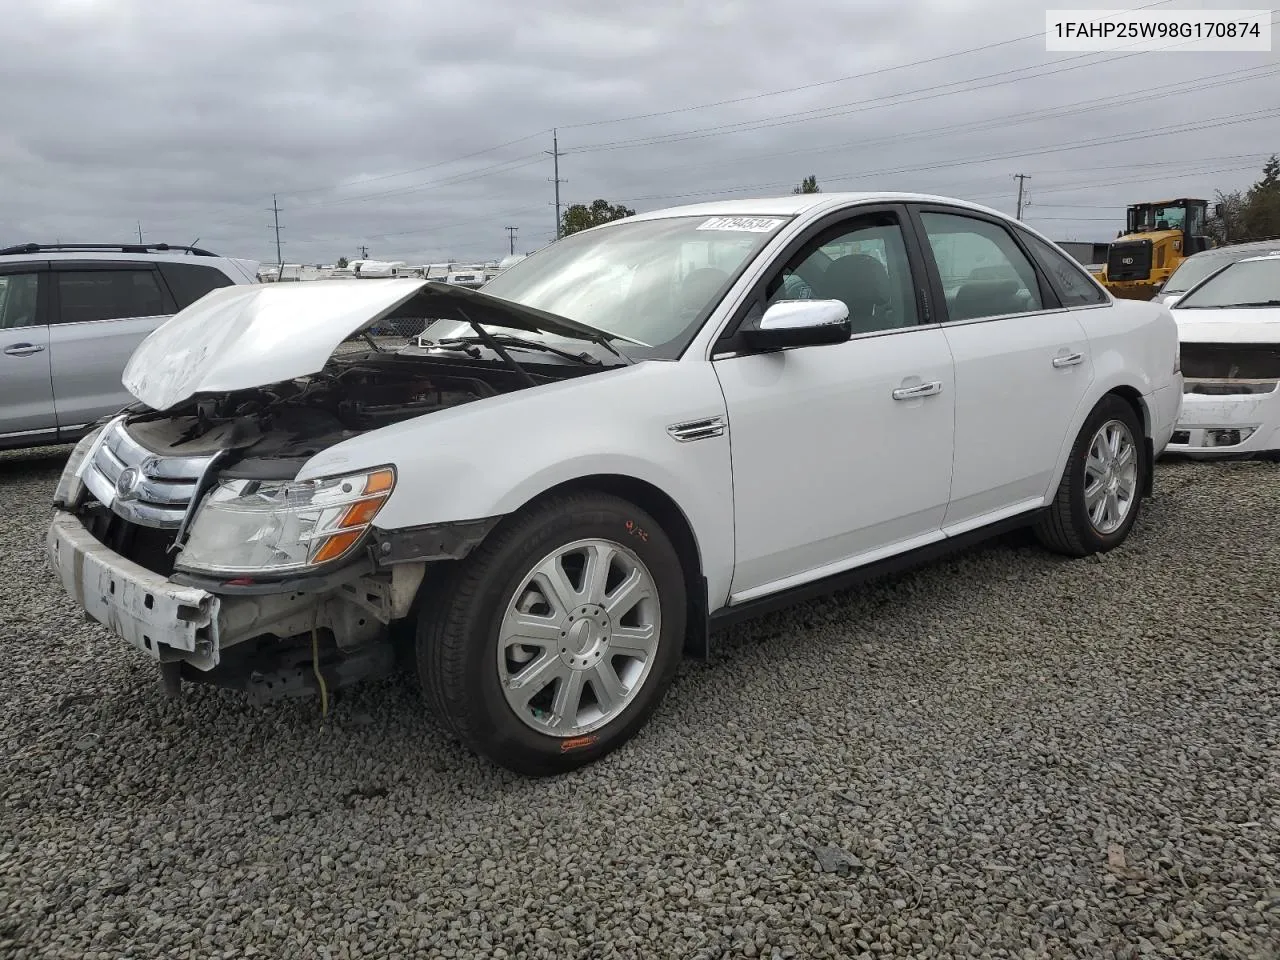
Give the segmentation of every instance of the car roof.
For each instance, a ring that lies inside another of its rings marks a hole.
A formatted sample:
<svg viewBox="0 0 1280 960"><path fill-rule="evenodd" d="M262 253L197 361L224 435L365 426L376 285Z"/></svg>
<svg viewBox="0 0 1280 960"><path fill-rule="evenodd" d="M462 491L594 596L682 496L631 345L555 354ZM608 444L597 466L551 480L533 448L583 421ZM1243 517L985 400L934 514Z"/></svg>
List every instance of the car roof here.
<svg viewBox="0 0 1280 960"><path fill-rule="evenodd" d="M195 256L183 252L167 251L145 252L147 253L95 250L49 250L24 253L0 254L0 263L40 261L111 261L166 262L209 263L228 259L220 256Z"/></svg>
<svg viewBox="0 0 1280 960"><path fill-rule="evenodd" d="M800 214L861 203L939 203L971 209L1009 219L1008 215L988 207L954 198L926 194L891 192L837 192L715 201L660 209L634 215L627 220L644 220L688 216L795 216Z"/></svg>
<svg viewBox="0 0 1280 960"><path fill-rule="evenodd" d="M1248 254L1252 251L1266 250L1270 253L1280 253L1280 237L1269 240L1255 241L1249 241L1222 247L1211 248L1192 255L1188 260L1198 258L1210 259L1216 257L1231 257L1237 259L1244 259L1239 254Z"/></svg>

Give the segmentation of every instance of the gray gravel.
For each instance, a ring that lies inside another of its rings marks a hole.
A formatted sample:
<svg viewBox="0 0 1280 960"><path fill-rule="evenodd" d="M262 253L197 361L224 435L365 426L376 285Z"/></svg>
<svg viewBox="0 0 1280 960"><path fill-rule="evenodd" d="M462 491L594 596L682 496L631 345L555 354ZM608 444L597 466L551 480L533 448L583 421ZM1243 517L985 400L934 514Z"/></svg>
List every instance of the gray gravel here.
<svg viewBox="0 0 1280 960"><path fill-rule="evenodd" d="M721 636L717 662L686 665L660 713L631 746L586 771L554 781L522 781L466 755L437 732L405 683L388 682L352 692L322 726L309 700L252 710L233 694L194 688L180 702L162 702L149 664L76 615L44 568L40 543L59 458L0 454L0 705L0 957L224 957L765 957L1102 957L1274 958L1280 955L1280 510L1280 464L1161 465L1157 495L1127 548L1099 560L1065 563L1015 539L901 578L764 619Z"/></svg>

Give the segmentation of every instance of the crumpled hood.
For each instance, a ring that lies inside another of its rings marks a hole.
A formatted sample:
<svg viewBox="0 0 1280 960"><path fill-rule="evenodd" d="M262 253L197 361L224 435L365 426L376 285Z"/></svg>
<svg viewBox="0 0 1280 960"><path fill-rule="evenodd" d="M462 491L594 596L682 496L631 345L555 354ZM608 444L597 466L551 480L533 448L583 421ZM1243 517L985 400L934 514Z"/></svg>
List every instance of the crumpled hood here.
<svg viewBox="0 0 1280 960"><path fill-rule="evenodd" d="M1280 344L1280 308L1200 309L1177 309L1176 303L1170 311L1177 322L1180 341L1190 343L1205 343Z"/></svg>
<svg viewBox="0 0 1280 960"><path fill-rule="evenodd" d="M599 339L599 332L568 319L496 298L475 290L416 279L363 279L236 285L215 289L158 327L136 349L125 368L121 381L133 396L155 410L166 410L197 394L231 392L277 383L318 373L345 339L363 330L413 298L423 297L427 317L478 322L575 338Z"/></svg>

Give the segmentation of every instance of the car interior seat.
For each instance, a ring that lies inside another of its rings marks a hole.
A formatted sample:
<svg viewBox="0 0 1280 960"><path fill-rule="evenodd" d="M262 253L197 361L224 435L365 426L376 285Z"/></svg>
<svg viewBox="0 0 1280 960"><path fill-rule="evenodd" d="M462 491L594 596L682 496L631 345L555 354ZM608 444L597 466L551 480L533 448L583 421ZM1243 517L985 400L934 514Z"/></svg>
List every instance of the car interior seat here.
<svg viewBox="0 0 1280 960"><path fill-rule="evenodd" d="M1000 280L968 280L959 288L951 305L951 319L959 320L1002 315L1021 312L1026 309L1023 299L1017 296L1021 285L1015 280L1004 279Z"/></svg>
<svg viewBox="0 0 1280 960"><path fill-rule="evenodd" d="M885 327L882 315L891 303L889 278L886 268L874 257L863 254L848 254L833 261L827 267L815 292L816 298L840 300L846 304L853 333L867 332Z"/></svg>

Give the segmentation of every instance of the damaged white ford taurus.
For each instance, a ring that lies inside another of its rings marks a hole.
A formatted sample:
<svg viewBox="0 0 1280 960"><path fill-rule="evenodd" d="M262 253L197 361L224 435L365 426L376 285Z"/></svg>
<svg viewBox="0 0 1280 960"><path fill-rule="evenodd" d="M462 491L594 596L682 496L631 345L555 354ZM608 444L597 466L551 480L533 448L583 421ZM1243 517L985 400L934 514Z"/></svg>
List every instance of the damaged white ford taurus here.
<svg viewBox="0 0 1280 960"><path fill-rule="evenodd" d="M257 698L325 691L406 665L445 724L470 747L513 770L542 775L575 768L624 743L654 710L683 651L705 654L712 628L1016 526L1031 526L1050 549L1078 557L1123 543L1151 486L1152 462L1169 441L1182 399L1175 322L1161 305L1114 300L1076 263L1031 229L985 207L917 195L824 194L696 206L643 214L564 238L510 268L480 292L417 280L331 281L218 289L173 318L140 345L123 378L137 401L77 447L59 484L47 548L66 590L98 621L158 662L171 692L185 679L241 688ZM408 324L419 337L395 350L365 332Z"/></svg>

